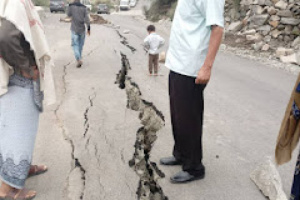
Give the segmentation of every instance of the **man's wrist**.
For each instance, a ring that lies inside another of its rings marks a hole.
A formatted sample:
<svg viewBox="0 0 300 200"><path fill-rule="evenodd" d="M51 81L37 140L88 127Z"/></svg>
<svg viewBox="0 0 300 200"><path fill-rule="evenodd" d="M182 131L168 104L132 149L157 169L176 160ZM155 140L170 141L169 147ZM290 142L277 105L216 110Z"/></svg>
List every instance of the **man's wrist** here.
<svg viewBox="0 0 300 200"><path fill-rule="evenodd" d="M205 68L207 70L211 70L213 66L212 62L206 62L203 64L203 68Z"/></svg>

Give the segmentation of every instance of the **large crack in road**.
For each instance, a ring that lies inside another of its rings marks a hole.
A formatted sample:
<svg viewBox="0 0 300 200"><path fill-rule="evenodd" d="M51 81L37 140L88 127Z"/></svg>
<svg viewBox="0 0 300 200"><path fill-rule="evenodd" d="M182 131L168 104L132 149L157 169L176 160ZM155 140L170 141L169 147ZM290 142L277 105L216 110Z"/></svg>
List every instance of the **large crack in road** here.
<svg viewBox="0 0 300 200"><path fill-rule="evenodd" d="M81 154L77 155L76 154L81 148L79 144L76 139L77 136L68 133L68 129L65 125L65 120L63 114L63 105L65 101L68 91L67 83L68 69L73 62L70 62L63 66L63 71L61 79L62 81L62 95L61 99L54 112L57 121L65 140L70 144L71 148L71 168L66 179L66 185L64 190L66 191L66 199L72 200L77 199L86 199L86 189L88 181L87 170L89 168L84 160L85 159L81 160ZM94 146L95 154L99 168L100 168L101 159L100 152L96 144L91 143L92 135L89 133L91 125L90 122L90 111L94 106L94 102L97 97L97 92L93 91L88 97L88 104L83 113L83 125L84 129L82 135L83 140L85 143L85 150L89 150L89 146ZM101 199L106 199L105 188L102 182L102 178L99 176L97 176L98 182L101 189ZM85 54L85 58L90 56L98 49L102 47L102 45L98 45ZM104 141L109 145L105 134L104 137ZM133 48L130 49L134 52ZM73 184L76 183L76 185Z"/></svg>
<svg viewBox="0 0 300 200"><path fill-rule="evenodd" d="M67 89L66 78L68 74L67 71L68 66L69 66L73 63L71 62L70 62L63 66L63 71L62 80L63 90L61 100L54 111L55 116L65 140L66 141L70 144L71 148L71 158L72 160L71 169L68 175L67 180L67 184L65 190L71 193L70 188L70 184L71 180L70 176L74 173L76 169L80 169L77 171L80 172L82 185L83 186L80 192L80 199L84 199L85 184L86 178L85 173L86 175L86 171L82 164L81 165L80 159L75 156L75 150L76 146L73 141L72 136L67 133L67 128L66 128L62 118L59 114L59 113L64 102L65 97L67 93ZM94 93L93 94L89 96L89 105L84 113L84 120L85 118L84 125L85 129L84 133L84 137L85 137L89 130L90 125L89 123L89 119L88 115L90 110L97 95L98 94ZM98 47L94 49L87 55L88 56L95 51Z"/></svg>
<svg viewBox="0 0 300 200"><path fill-rule="evenodd" d="M116 31L117 33L121 39L120 43L121 41L121 45L122 44L131 50L132 53L134 53L138 50L137 49L130 45L126 37L124 37L117 29Z"/></svg>
<svg viewBox="0 0 300 200"><path fill-rule="evenodd" d="M78 168L80 169L81 173L82 180L83 182L83 187L85 184L85 171L82 167L80 163L78 158L75 157L75 147L73 139L67 134L67 130L65 126L62 118L60 117L59 112L63 104L65 96L67 92L66 78L67 74L67 67L71 65L73 63L71 62L70 62L63 66L63 73L62 77L63 87L62 97L61 100L54 111L55 116L62 133L65 140L70 144L71 148L71 158L74 164L72 164L72 166L67 178L67 184L65 189L69 192L69 188L70 184L69 185L70 180L70 176L75 169ZM81 200L84 194L83 191L85 190L82 190L80 198Z"/></svg>
<svg viewBox="0 0 300 200"><path fill-rule="evenodd" d="M167 200L167 199L158 183L158 179L163 178L164 174L159 170L155 163L150 161L150 154L153 144L157 138L156 134L164 125L164 118L162 114L153 104L142 99L142 95L138 86L128 75L128 71L131 69L129 61L125 54L121 54L122 58L122 68L118 76L116 83L118 83L121 89L126 89L128 100L127 108L140 112L139 117L143 126L143 127L138 130L135 145L135 152L133 158L128 164L134 169L140 178L137 194L139 200L148 200L152 199L163 200ZM68 133L68 128L64 125L63 107L68 91L67 83L68 69L72 62L69 62L63 66L62 83L63 90L61 99L54 112L57 121L65 140L71 145L71 168L67 177L65 189L66 193L66 198L71 200L75 199L84 199L86 198L87 168L86 163L82 160L80 160L80 155L77 156L75 153L78 149L75 136ZM92 136L89 134L90 130L90 112L98 95L94 90L88 97L88 104L83 113L83 120L84 131L82 136L85 142L85 148L87 151L89 146L94 146L95 152L94 152L100 166L100 157L98 146L90 142ZM130 45L126 38L117 31L122 40L121 43L131 50L133 54L137 50ZM101 46L97 46L84 56L87 57L94 53ZM120 152L122 162L126 163L124 156L124 147ZM101 177L97 176L102 191L105 191L105 188L101 181ZM73 181L80 183L74 187ZM105 134L104 136L105 141L109 145ZM73 191L77 190L76 195L72 195ZM104 192L102 198L106 198L105 192ZM130 189L129 185L126 182L128 189Z"/></svg>
<svg viewBox="0 0 300 200"><path fill-rule="evenodd" d="M117 75L115 84L118 84L120 89L125 89L127 96L127 108L139 112L139 118L143 126L137 130L135 145L134 144L135 149L133 157L129 162L129 166L133 169L140 178L136 194L138 200L168 200L158 182L160 179L165 177L165 174L158 168L156 163L150 161L151 151L154 143L157 139L157 133L165 124L165 120L163 115L156 107L153 103L147 101L142 98L142 94L139 87L137 83L135 83L129 75L129 70L131 69L129 61L125 54L121 53L122 60L121 58L122 65L121 69ZM121 38L124 37L119 33Z"/></svg>

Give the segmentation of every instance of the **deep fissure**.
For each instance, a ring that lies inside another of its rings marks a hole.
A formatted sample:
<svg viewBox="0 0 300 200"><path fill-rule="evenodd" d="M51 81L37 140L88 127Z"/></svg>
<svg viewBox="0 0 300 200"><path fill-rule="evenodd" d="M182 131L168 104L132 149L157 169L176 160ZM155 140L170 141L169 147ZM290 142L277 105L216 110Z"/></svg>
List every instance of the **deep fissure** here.
<svg viewBox="0 0 300 200"><path fill-rule="evenodd" d="M121 38L121 42L120 40L121 44L122 44L131 50L132 53L136 53L134 52L138 50L137 49L130 45L126 37L125 37L121 34L119 30L116 30L116 31L120 37Z"/></svg>
<svg viewBox="0 0 300 200"><path fill-rule="evenodd" d="M128 75L131 68L128 58L125 54L121 53L121 60L122 66L119 72L116 77L116 84L118 84L120 89L125 89L127 96L127 108L139 112L139 118L143 126L139 128L136 134L135 149L133 157L129 162L129 166L136 172L140 179L138 184L138 188L136 194L138 200L168 200L158 182L158 180L165 177L165 175L158 167L156 163L150 161L150 154L153 147L154 143L157 139L157 133L165 124L165 120L163 114L158 110L154 104L143 99L142 98L142 94L138 85ZM121 38L124 37L120 35Z"/></svg>

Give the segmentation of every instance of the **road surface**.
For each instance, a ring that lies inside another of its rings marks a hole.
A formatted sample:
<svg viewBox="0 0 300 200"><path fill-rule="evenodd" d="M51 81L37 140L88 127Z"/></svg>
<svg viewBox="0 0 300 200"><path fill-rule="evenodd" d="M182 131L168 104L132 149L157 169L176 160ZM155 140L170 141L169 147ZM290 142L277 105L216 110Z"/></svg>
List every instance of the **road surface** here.
<svg viewBox="0 0 300 200"><path fill-rule="evenodd" d="M86 44L84 50L84 64L81 69L77 69L71 46L70 24L59 22L60 14L48 14L44 22L47 36L56 66L55 71L58 100L57 105L47 108L41 118L39 133L36 143L34 163L49 165L49 173L28 180L27 186L38 191L37 200L134 200L138 182L138 178L128 164L133 155L136 132L140 125L137 113L126 109L126 93L114 84L118 72L121 68L121 51L129 58L132 69L129 74L139 86L145 99L152 102L166 116L166 125L158 134L158 139L153 150L151 159L157 163L161 157L170 156L173 143L169 113L168 84L168 70L161 64L160 72L162 76L150 78L147 74L147 57L141 45L143 39L146 35L146 27L149 23L136 15L142 6L128 13L113 14L104 17L113 24L121 27L119 31L137 51L133 54L130 49L120 43L120 37L112 25L92 25L92 35L86 38ZM290 94L296 78L294 74L224 52L220 52L213 70L212 79L205 92L204 155L204 162L207 172L206 179L183 185L174 185L169 182L169 177L181 169L177 167L160 167L167 177L159 182L166 195L172 200L264 200L265 198L251 181L249 175L258 165L274 154L276 138ZM293 161L280 168L285 193L289 194L295 165L295 155ZM168 39L170 31L157 25L159 34ZM123 30L129 30L131 34L123 34Z"/></svg>

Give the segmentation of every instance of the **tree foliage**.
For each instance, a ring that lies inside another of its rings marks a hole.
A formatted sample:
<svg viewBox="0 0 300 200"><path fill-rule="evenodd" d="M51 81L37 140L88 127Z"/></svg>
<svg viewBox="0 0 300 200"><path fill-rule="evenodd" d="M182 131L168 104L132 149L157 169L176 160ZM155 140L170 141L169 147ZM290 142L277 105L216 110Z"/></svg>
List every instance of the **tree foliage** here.
<svg viewBox="0 0 300 200"><path fill-rule="evenodd" d="M147 18L148 19L152 21L157 21L161 19L163 17L170 17L172 20L174 15L177 3L177 0L154 0L150 8L148 9L145 8L144 11Z"/></svg>
<svg viewBox="0 0 300 200"><path fill-rule="evenodd" d="M160 0L158 1L160 5L171 5L176 2L178 1L176 0Z"/></svg>
<svg viewBox="0 0 300 200"><path fill-rule="evenodd" d="M33 2L35 6L49 6L49 0L32 0L32 2Z"/></svg>

